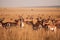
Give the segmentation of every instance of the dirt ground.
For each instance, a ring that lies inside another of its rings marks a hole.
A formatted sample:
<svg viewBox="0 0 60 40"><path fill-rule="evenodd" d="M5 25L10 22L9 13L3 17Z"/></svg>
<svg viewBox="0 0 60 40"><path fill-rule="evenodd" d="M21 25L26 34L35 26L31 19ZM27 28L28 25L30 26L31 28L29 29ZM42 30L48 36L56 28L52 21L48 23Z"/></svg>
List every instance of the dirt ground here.
<svg viewBox="0 0 60 40"><path fill-rule="evenodd" d="M15 27L9 27L6 29L1 26L0 27L0 40L60 40L60 29L57 29L56 33L51 31L45 31L43 28L38 30L38 31L33 30L32 27L32 26L25 24L24 28L22 29L21 30L20 26L15 26L17 27L13 26ZM48 17L46 16L52 16L56 18L59 16L60 16L60 8L0 8L0 18L1 18L5 17L7 20L8 22L8 19L13 18L14 19L18 19L18 16L22 15L25 19L28 15L33 15L33 16L35 19L38 15L43 17L46 18Z"/></svg>

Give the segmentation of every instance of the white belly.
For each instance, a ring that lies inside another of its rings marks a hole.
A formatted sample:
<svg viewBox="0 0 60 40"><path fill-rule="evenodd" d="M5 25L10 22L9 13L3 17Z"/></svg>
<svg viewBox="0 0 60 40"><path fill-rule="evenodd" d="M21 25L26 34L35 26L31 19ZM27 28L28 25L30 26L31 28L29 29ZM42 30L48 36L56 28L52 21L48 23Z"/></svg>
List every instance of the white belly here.
<svg viewBox="0 0 60 40"><path fill-rule="evenodd" d="M24 23L22 21L22 27L24 27Z"/></svg>

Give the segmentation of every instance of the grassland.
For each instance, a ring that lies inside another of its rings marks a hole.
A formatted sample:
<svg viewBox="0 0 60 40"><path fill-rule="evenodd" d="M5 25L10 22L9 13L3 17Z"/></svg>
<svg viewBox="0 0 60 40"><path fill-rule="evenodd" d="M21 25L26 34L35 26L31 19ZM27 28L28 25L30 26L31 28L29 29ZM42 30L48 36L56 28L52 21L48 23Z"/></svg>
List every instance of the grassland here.
<svg viewBox="0 0 60 40"><path fill-rule="evenodd" d="M60 29L57 29L56 33L51 31L45 31L42 27L42 29L37 31L37 32L32 29L32 26L30 26L26 24L25 25L23 29L20 28L20 26L15 27L11 27L7 29L6 29L1 26L0 27L0 40L60 40ZM47 16L52 16L56 17L60 15L60 8L0 8L0 18L6 17L4 18L8 19L13 18L14 19L18 19L19 14L20 15L23 15L24 18L26 18L26 16L31 15L35 15L32 17L37 17L39 15L43 17L47 18ZM8 21L8 20L7 19L7 21Z"/></svg>

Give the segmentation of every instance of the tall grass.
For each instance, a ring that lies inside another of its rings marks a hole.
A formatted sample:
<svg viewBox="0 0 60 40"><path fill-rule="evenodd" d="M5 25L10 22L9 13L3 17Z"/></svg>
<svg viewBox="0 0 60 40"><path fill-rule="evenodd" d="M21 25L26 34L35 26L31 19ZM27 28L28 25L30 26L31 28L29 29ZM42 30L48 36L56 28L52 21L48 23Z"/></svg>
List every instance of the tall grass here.
<svg viewBox="0 0 60 40"><path fill-rule="evenodd" d="M13 27L5 29L5 28L0 27L0 40L60 40L60 29L57 29L56 33L55 33L51 31L46 31L42 28L43 29L36 31L31 29L33 28L29 26L27 26L22 29L19 27ZM49 33L48 34L48 32L49 32Z"/></svg>

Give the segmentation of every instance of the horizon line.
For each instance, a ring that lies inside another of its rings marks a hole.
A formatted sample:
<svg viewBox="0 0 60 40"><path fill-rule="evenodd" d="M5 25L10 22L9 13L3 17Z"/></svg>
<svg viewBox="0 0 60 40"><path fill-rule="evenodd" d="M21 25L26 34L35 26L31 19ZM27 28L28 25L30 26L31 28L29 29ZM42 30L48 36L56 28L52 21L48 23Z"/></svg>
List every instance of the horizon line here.
<svg viewBox="0 0 60 40"><path fill-rule="evenodd" d="M1 8L60 8L60 6L31 6L29 7L0 7Z"/></svg>

